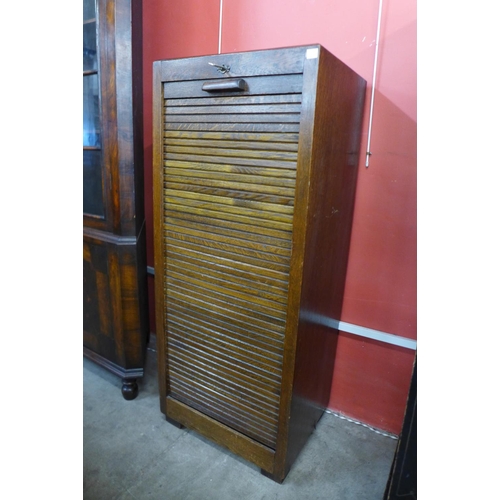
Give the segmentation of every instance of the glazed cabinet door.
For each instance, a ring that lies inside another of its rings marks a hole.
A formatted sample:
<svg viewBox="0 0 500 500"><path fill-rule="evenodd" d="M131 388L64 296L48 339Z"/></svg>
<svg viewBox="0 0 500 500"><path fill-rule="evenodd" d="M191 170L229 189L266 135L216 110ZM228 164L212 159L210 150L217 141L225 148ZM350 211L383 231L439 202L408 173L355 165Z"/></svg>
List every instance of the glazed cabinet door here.
<svg viewBox="0 0 500 500"><path fill-rule="evenodd" d="M100 58L98 49L99 27L98 16L99 12L95 0L83 0L83 211L87 218L103 219L105 204L103 194L104 172L102 161L102 141L101 122L102 114L101 110L100 67Z"/></svg>

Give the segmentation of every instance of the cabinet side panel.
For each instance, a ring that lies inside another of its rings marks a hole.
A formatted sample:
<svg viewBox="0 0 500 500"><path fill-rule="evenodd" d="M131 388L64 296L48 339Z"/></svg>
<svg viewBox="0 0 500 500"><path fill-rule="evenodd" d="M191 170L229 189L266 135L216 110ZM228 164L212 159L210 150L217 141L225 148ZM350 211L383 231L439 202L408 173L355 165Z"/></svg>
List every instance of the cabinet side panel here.
<svg viewBox="0 0 500 500"><path fill-rule="evenodd" d="M122 245L118 247L120 255L120 275L123 322L124 361L126 369L143 368L148 334L147 309L145 281L146 275L146 266L144 260L144 253L145 236L142 231L136 245Z"/></svg>
<svg viewBox="0 0 500 500"><path fill-rule="evenodd" d="M132 64L133 130L134 152L135 190L136 195L135 202L136 230L137 234L140 230L145 219L144 194L144 152L143 97L143 62L142 51L143 47L142 24L142 0L134 0L132 3Z"/></svg>
<svg viewBox="0 0 500 500"><path fill-rule="evenodd" d="M160 406L161 412L166 413L166 397L167 393L166 378L165 353L166 348L165 329L164 286L164 242L162 237L163 229L163 175L162 160L163 138L163 84L161 80L161 63L156 61L153 65L153 204L154 226L154 254L155 276L155 295L156 335L158 354L158 375Z"/></svg>
<svg viewBox="0 0 500 500"><path fill-rule="evenodd" d="M322 414L329 400L338 332L324 326L321 318L327 317L340 319L345 281L353 213L359 151L361 122L366 82L336 58L322 48L320 54L311 166L309 200L301 301L295 363L287 462L289 468Z"/></svg>

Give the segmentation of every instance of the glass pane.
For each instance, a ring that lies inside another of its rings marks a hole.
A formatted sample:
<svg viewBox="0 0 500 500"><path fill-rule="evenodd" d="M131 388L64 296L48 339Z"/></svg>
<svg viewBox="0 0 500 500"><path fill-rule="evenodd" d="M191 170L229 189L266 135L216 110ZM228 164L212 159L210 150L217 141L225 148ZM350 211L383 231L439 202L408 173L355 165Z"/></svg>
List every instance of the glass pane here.
<svg viewBox="0 0 500 500"><path fill-rule="evenodd" d="M104 216L102 177L101 151L85 150L83 152L83 212L89 214L101 216Z"/></svg>
<svg viewBox="0 0 500 500"><path fill-rule="evenodd" d="M85 75L83 78L83 146L101 147L101 142L100 120L99 99L99 81L97 73L90 75Z"/></svg>
<svg viewBox="0 0 500 500"><path fill-rule="evenodd" d="M95 19L94 21L85 23L83 26L83 71L97 70L97 57L96 34L96 24Z"/></svg>
<svg viewBox="0 0 500 500"><path fill-rule="evenodd" d="M96 42L97 38L96 11L95 0L84 0L83 5L83 71L97 70L97 57Z"/></svg>
<svg viewBox="0 0 500 500"><path fill-rule="evenodd" d="M87 21L91 19L95 19L96 15L95 0L83 0L83 22Z"/></svg>

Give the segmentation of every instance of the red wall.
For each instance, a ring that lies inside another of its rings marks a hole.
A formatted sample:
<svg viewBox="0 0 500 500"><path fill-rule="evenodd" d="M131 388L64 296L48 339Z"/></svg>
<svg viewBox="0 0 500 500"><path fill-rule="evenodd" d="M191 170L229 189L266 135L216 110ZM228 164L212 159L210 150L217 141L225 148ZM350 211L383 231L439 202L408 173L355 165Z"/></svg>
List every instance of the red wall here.
<svg viewBox="0 0 500 500"><path fill-rule="evenodd" d="M360 158L356 204L342 321L416 340L416 0L385 1L382 14L369 169L364 167L365 155ZM229 52L320 43L366 79L368 83L361 151L366 150L379 1L375 0L229 0L223 0L222 53ZM331 409L378 428L400 433L414 356L414 351L340 332L330 403ZM178 2L163 0L143 1L144 43L144 96L146 195L146 211L148 238L148 265L153 266L151 159L152 141L151 108L152 84L151 65L154 60L218 53L220 0L185 0ZM151 313L155 303L151 297Z"/></svg>

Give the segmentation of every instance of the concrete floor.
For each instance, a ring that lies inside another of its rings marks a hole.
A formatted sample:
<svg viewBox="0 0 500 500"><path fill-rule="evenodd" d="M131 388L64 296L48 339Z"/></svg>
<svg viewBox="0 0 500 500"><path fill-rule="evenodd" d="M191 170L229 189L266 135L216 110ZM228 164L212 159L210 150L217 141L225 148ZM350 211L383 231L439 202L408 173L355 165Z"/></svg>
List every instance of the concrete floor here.
<svg viewBox="0 0 500 500"><path fill-rule="evenodd" d="M134 499L191 500L292 500L296 499L363 500L382 500L397 441L332 414L326 412L284 482L280 485L262 475L257 467L188 430L181 430L166 422L164 415L160 412L156 368L156 351L152 347L147 352L145 377L139 382L139 396L133 401L125 401L121 394L121 380L89 360L83 360L83 499L88 500L130 500Z"/></svg>

